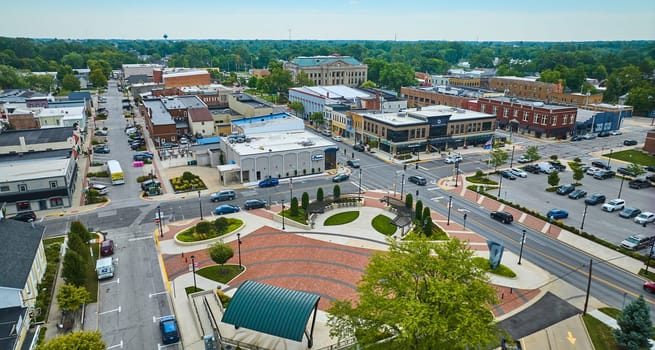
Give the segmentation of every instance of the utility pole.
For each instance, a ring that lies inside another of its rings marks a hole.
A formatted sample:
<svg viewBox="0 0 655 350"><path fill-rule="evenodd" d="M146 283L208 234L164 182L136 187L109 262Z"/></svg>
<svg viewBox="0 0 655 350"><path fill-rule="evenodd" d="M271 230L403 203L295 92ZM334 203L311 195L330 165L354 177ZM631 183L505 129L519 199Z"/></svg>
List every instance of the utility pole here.
<svg viewBox="0 0 655 350"><path fill-rule="evenodd" d="M586 315L588 304L589 297L590 293L590 288L592 276L592 266L593 260L590 258L587 287L584 306L583 312L583 316Z"/></svg>
<svg viewBox="0 0 655 350"><path fill-rule="evenodd" d="M525 241L526 231L524 228L522 231L522 235L520 249L518 264L519 265L521 265L522 254L523 250L524 243Z"/></svg>
<svg viewBox="0 0 655 350"><path fill-rule="evenodd" d="M449 196L448 209L447 221L447 225L450 225L451 208L452 206L452 196L453 195Z"/></svg>
<svg viewBox="0 0 655 350"><path fill-rule="evenodd" d="M404 171L401 177L401 187L400 198L402 201L403 197L404 185L404 180L405 174Z"/></svg>
<svg viewBox="0 0 655 350"><path fill-rule="evenodd" d="M652 257L655 246L655 240L653 240L653 242L651 245L651 246L648 257L647 259L645 273L647 277L648 275L648 270L651 258Z"/></svg>
<svg viewBox="0 0 655 350"><path fill-rule="evenodd" d="M512 168L513 162L514 153L515 149L515 145L512 146L512 151L510 161L510 168Z"/></svg>
<svg viewBox="0 0 655 350"><path fill-rule="evenodd" d="M585 206L584 210L581 224L580 229L581 230L583 230L584 226L585 219L587 214L587 210L588 206L586 202L585 201Z"/></svg>

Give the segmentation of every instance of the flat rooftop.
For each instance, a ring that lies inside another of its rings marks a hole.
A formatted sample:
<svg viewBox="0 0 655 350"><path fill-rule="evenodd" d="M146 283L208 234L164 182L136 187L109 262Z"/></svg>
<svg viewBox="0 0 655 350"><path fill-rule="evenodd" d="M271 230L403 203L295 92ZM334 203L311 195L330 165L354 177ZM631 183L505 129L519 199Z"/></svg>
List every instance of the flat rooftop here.
<svg viewBox="0 0 655 350"><path fill-rule="evenodd" d="M16 161L6 162L0 163L0 182L7 182L19 180L28 180L65 176L70 161L74 161L70 158L65 159L43 159Z"/></svg>
<svg viewBox="0 0 655 350"><path fill-rule="evenodd" d="M261 154L272 152L282 152L307 148L323 148L336 147L335 143L329 141L322 137L308 131L302 130L302 131L267 133L258 134L250 136L250 143L234 143L230 144L226 137L222 138L222 142L224 142L236 152L242 156Z"/></svg>
<svg viewBox="0 0 655 350"><path fill-rule="evenodd" d="M526 100L522 99L507 97L490 97L491 100L501 101L501 102L521 104L523 105L549 109L551 110L564 109L570 109L576 107L561 105L544 103L543 101Z"/></svg>
<svg viewBox="0 0 655 350"><path fill-rule="evenodd" d="M6 131L0 134L0 146L9 146L20 145L20 138L23 137L27 145L66 141L73 136L73 129L69 127L57 127L55 128L29 129L24 130Z"/></svg>
<svg viewBox="0 0 655 350"><path fill-rule="evenodd" d="M488 118L495 119L495 115L441 105L434 105L420 108L420 110L416 108L408 109L400 112L388 113L361 113L364 117L382 122L388 124L398 126L425 124L430 117L444 117L449 116L449 121L454 121L482 119Z"/></svg>
<svg viewBox="0 0 655 350"><path fill-rule="evenodd" d="M304 124L303 120L285 113L281 113L277 114L273 114L265 116L246 118L232 121L232 126L239 128L247 135L267 133L274 133L296 131L300 131L304 130Z"/></svg>
<svg viewBox="0 0 655 350"><path fill-rule="evenodd" d="M74 107L64 107L46 108L42 109L38 115L40 117L64 116L81 116L84 112L84 106L76 106Z"/></svg>
<svg viewBox="0 0 655 350"><path fill-rule="evenodd" d="M353 88L343 85L336 85L332 86L307 86L295 88L290 89L302 93L319 96L323 98L338 99L343 99L352 100L356 98L363 98L367 99L375 97L375 95L362 90Z"/></svg>

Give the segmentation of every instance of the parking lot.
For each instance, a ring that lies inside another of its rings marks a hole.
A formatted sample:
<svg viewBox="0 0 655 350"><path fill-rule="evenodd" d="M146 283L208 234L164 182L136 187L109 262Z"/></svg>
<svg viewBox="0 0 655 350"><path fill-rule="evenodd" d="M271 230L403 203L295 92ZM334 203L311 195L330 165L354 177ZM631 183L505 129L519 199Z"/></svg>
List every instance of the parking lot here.
<svg viewBox="0 0 655 350"><path fill-rule="evenodd" d="M584 231L595 235L609 242L617 244L627 237L634 234L655 235L655 224L649 224L645 227L634 222L632 218L628 219L618 216L619 211L611 212L606 212L601 209L602 204L588 206L586 216L584 215L585 207L584 198L574 200L565 195L559 195L554 192L548 192L547 174L528 174L527 178L518 178L514 180L503 179L500 194L501 198L535 210L545 215L548 210L556 208L565 210L569 212L569 217L561 220L566 224L577 228L581 227L584 216ZM586 174L578 188L587 191L587 196L597 192L605 195L608 201L619 197L626 200L626 207L633 207L646 211L655 212L655 188L635 189L629 188L628 183L630 179L626 178L622 186L620 177L601 180L595 179ZM573 173L568 166L565 171L559 173L560 179L560 185L575 183L572 177ZM499 181L499 177L491 174L490 178ZM490 190L491 194L498 195L498 190ZM584 163L590 164L590 159L583 159ZM613 164L612 169L619 165Z"/></svg>

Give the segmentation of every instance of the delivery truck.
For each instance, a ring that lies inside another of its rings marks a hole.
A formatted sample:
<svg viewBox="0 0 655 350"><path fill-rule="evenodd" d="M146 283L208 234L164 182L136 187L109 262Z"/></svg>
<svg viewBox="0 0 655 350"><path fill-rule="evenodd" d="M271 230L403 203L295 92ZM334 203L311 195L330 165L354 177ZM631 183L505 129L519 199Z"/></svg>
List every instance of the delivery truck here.
<svg viewBox="0 0 655 350"><path fill-rule="evenodd" d="M115 268L113 260L110 256L105 258L101 258L96 261L96 269L98 280L100 280L114 277L114 272Z"/></svg>

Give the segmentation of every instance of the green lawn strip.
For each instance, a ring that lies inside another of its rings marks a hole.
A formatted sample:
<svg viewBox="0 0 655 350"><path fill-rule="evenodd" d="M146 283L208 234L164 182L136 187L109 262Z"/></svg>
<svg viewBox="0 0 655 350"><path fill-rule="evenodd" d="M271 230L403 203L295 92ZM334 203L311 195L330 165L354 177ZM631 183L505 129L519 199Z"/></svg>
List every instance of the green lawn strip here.
<svg viewBox="0 0 655 350"><path fill-rule="evenodd" d="M333 215L326 219L324 223L325 226L343 225L355 221L359 216L359 211L347 211L349 212L344 212Z"/></svg>
<svg viewBox="0 0 655 350"><path fill-rule="evenodd" d="M91 300L88 302L92 303L97 301L98 285L98 278L96 270L96 261L99 257L100 259L99 252L100 243L95 243L90 246L93 252L94 252L94 256L90 257L87 266L85 282L84 286L89 294Z"/></svg>
<svg viewBox="0 0 655 350"><path fill-rule="evenodd" d="M222 283L226 283L230 281L241 272L238 265L215 265L196 270L196 274L214 281Z"/></svg>
<svg viewBox="0 0 655 350"><path fill-rule="evenodd" d="M615 319L623 312L619 309L607 307L602 307L604 308L599 308L599 311Z"/></svg>
<svg viewBox="0 0 655 350"><path fill-rule="evenodd" d="M384 215L380 214L373 218L372 223L373 228L377 231L387 236L390 236L395 233L397 227L390 223L392 219Z"/></svg>
<svg viewBox="0 0 655 350"><path fill-rule="evenodd" d="M209 233L205 235L200 235L195 233L195 225L189 228L176 235L176 237L179 241L186 242L194 242L206 240L211 239L217 237L226 235L234 231L243 225L243 221L237 218L228 218L228 227L227 232L221 235L217 232L213 230Z"/></svg>
<svg viewBox="0 0 655 350"><path fill-rule="evenodd" d="M590 315L584 315L583 318L585 325L587 329L593 345L596 350L617 350L619 349L616 343L612 334L611 328L599 320Z"/></svg>
<svg viewBox="0 0 655 350"><path fill-rule="evenodd" d="M203 289L192 286L188 286L190 287L186 287L185 290L186 294L188 295L192 293L203 291Z"/></svg>
<svg viewBox="0 0 655 350"><path fill-rule="evenodd" d="M621 151L603 154L602 156L607 157L612 159L621 160L629 163L633 163L644 166L655 166L655 156L649 155L637 150L625 150Z"/></svg>
<svg viewBox="0 0 655 350"><path fill-rule="evenodd" d="M305 210L300 207L298 209L298 214L294 216L290 214L290 209L286 209L278 214L281 215L285 217L286 219L290 219L299 223L307 225L307 221L305 218Z"/></svg>
<svg viewBox="0 0 655 350"><path fill-rule="evenodd" d="M466 180L471 183L478 184L496 185L499 183L485 176L484 177L470 176L465 178L467 179Z"/></svg>
<svg viewBox="0 0 655 350"><path fill-rule="evenodd" d="M480 257L473 257L473 262L480 268L486 272L505 277L512 278L517 276L511 269L504 265L500 264L495 270L491 270L491 267L489 266L489 262L488 258Z"/></svg>

